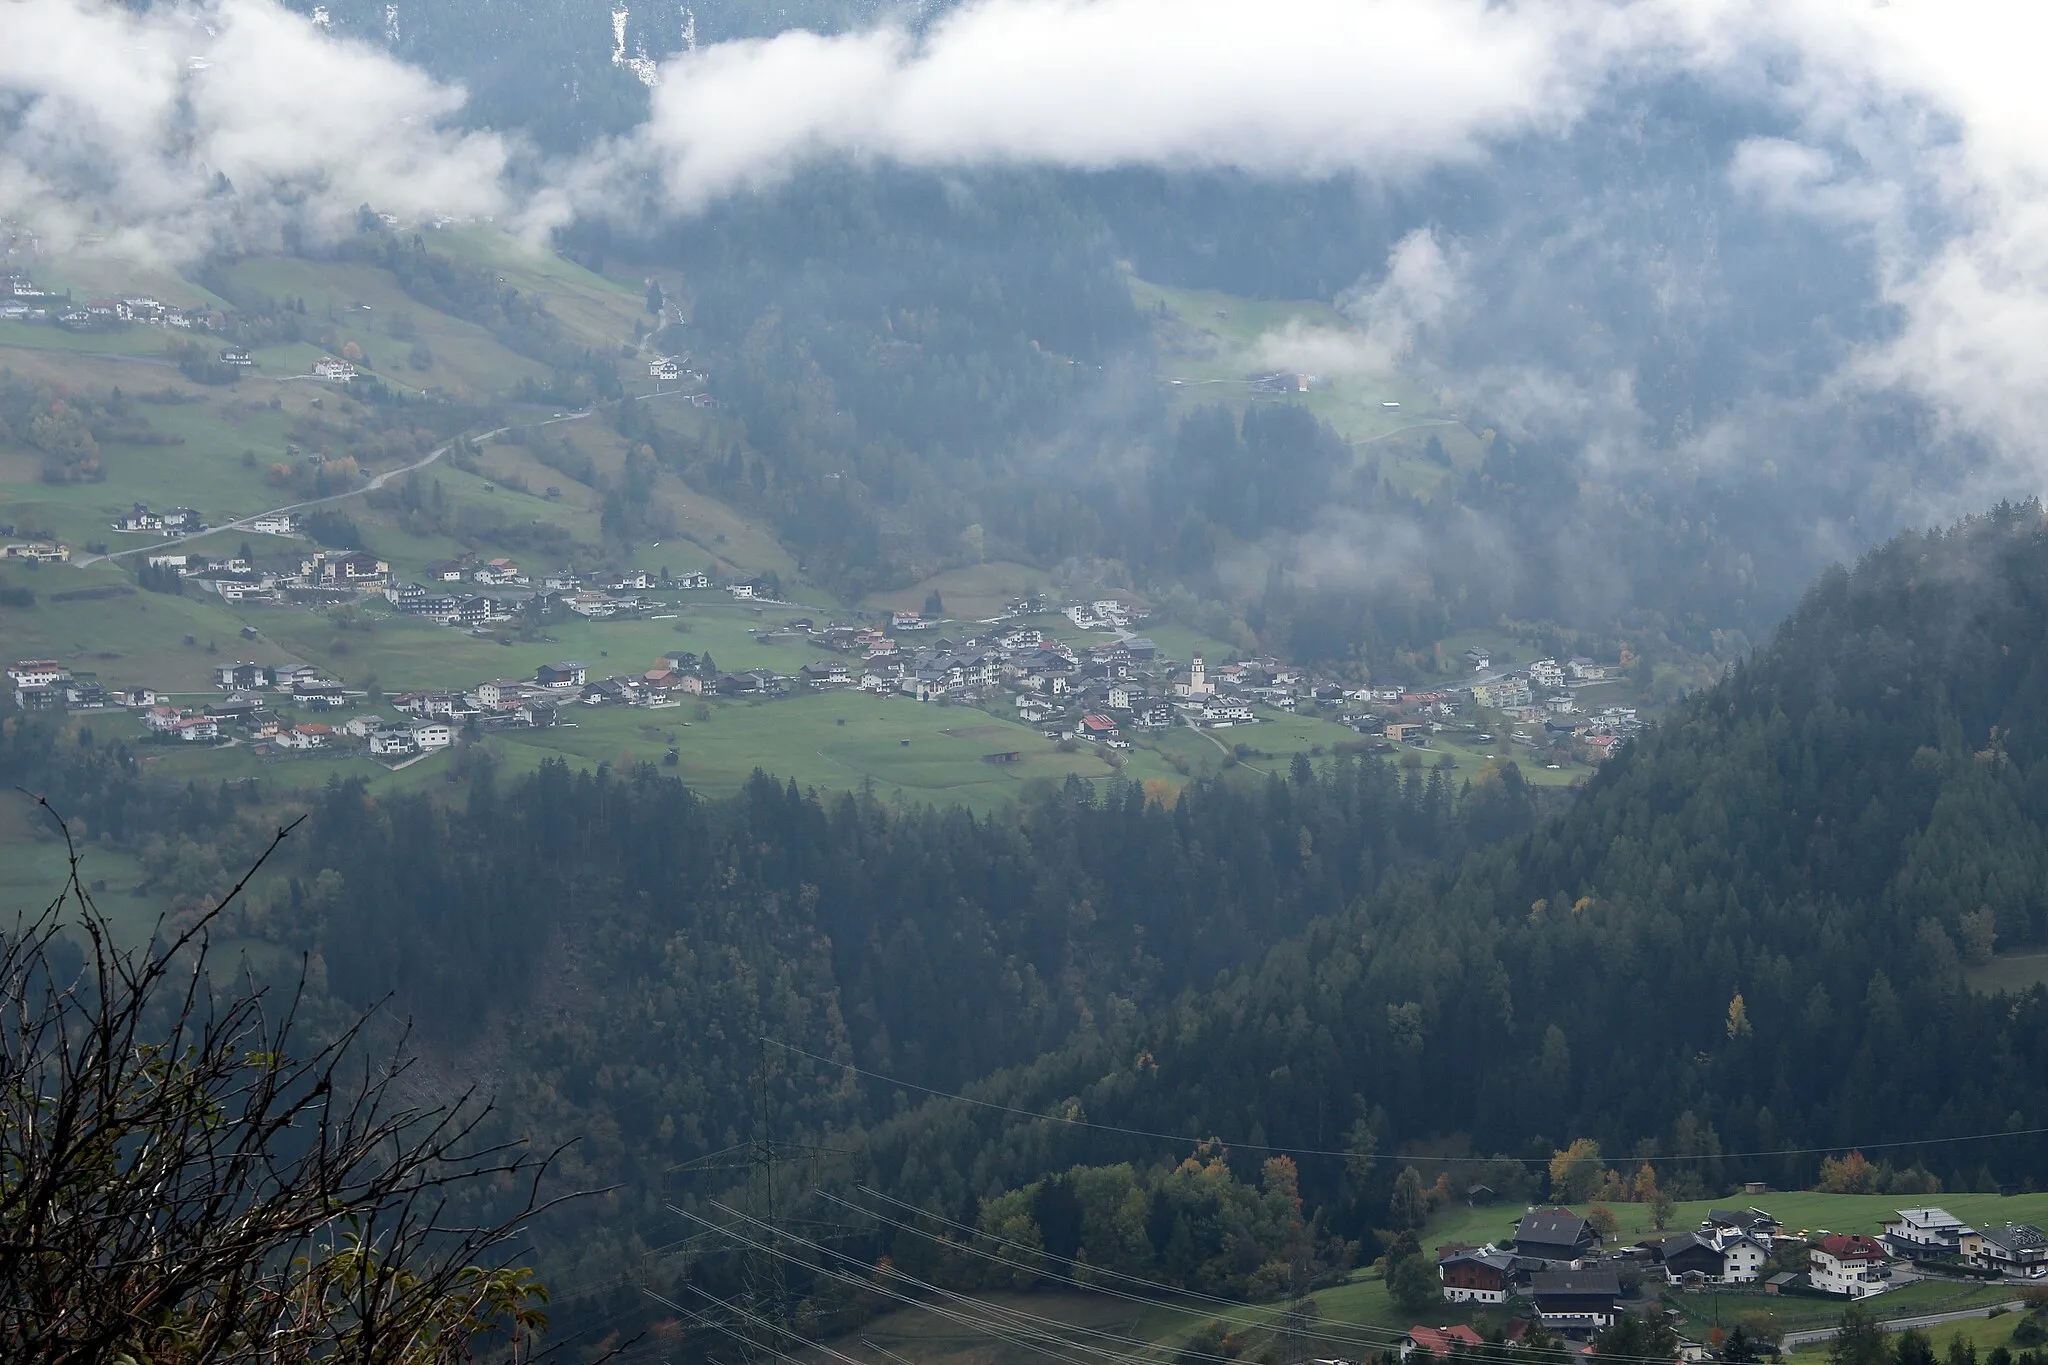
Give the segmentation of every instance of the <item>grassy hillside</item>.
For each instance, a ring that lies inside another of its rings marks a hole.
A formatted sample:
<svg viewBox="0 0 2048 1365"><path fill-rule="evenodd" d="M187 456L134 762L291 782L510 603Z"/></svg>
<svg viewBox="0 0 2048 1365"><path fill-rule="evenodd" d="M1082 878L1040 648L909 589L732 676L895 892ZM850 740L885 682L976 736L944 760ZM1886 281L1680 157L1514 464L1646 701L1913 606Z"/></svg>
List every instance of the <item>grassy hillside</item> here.
<svg viewBox="0 0 2048 1365"><path fill-rule="evenodd" d="M1383 477L1425 498L1485 460L1485 440L1445 409L1450 396L1428 392L1389 364L1369 364L1366 337L1348 317L1324 301L1266 300L1160 285L1132 276L1129 283L1140 310L1151 320L1164 367L1161 376L1180 407L1219 401L1238 406L1259 392L1253 377L1288 368L1314 375L1309 392L1285 395L1284 401L1300 403L1348 439L1363 459L1378 459ZM1434 436L1446 457L1441 462L1426 454Z"/></svg>

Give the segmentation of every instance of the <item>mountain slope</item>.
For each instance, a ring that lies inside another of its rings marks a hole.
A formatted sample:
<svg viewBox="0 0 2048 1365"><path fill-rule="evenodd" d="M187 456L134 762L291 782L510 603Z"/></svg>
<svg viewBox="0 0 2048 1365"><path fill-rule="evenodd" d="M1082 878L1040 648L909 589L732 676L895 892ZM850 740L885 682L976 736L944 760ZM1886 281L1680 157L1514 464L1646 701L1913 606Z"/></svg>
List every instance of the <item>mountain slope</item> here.
<svg viewBox="0 0 2048 1365"><path fill-rule="evenodd" d="M1737 1178L1810 1185L1821 1151L1857 1143L1901 1168L1921 1161L1949 1185L2021 1180L2046 1150L2040 1134L1882 1149L1879 1144L2036 1128L2048 1110L2048 992L1987 999L1964 988L1964 959L2043 937L2048 898L2048 538L2040 506L2028 503L1889 544L1850 570L1827 573L1768 648L1644 737L1601 775L1573 811L1444 875L1400 881L1274 950L1259 964L1123 1033L1104 1033L986 1087L989 1098L1039 1111L1074 1095L1094 1123L1302 1148L1501 1153L1541 1160L1576 1136L1594 1136L1607 1152L1687 1158L1664 1169L1666 1187L1719 1189ZM880 1174L916 1194L959 1200L1075 1163L1165 1155L1167 1144L1092 1129L1025 1124L938 1103L878 1135ZM1334 1155L1303 1160L1303 1191L1352 1233L1371 1230L1398 1162L1361 1181Z"/></svg>

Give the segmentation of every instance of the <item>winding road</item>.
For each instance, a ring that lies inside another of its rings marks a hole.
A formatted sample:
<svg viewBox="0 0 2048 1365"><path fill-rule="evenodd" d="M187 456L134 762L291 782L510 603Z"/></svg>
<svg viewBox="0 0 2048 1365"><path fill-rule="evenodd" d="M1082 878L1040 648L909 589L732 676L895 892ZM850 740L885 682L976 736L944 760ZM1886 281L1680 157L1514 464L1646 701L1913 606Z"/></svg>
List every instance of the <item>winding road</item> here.
<svg viewBox="0 0 2048 1365"><path fill-rule="evenodd" d="M102 555L73 558L72 564L79 567L190 543L205 537L241 529L245 530L257 520L356 497L380 488L396 477L418 471L436 462L464 438L458 437L435 449L419 461L375 475L362 487L335 494L285 505L252 514L192 535L129 548ZM509 424L468 438L479 442L486 441L518 425L547 425L584 419L592 414L587 410L557 416L538 423ZM641 395L640 400L659 395Z"/></svg>

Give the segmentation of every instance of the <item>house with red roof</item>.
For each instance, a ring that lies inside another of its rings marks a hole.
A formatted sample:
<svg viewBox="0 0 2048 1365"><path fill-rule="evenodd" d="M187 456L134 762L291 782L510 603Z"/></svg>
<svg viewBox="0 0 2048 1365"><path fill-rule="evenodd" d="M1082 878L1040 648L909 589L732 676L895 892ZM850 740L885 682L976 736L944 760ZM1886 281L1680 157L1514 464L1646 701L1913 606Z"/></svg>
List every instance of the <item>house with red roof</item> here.
<svg viewBox="0 0 2048 1365"><path fill-rule="evenodd" d="M1809 1278L1813 1289L1850 1298L1861 1298L1884 1292L1890 1287L1887 1267L1890 1258L1882 1244L1868 1236L1832 1234L1809 1247Z"/></svg>
<svg viewBox="0 0 2048 1365"><path fill-rule="evenodd" d="M1403 1338L1400 1347L1400 1358L1405 1361L1418 1350L1440 1358L1449 1358L1459 1346L1473 1351L1484 1346L1484 1339L1472 1328L1463 1324L1436 1328L1420 1326L1411 1329Z"/></svg>

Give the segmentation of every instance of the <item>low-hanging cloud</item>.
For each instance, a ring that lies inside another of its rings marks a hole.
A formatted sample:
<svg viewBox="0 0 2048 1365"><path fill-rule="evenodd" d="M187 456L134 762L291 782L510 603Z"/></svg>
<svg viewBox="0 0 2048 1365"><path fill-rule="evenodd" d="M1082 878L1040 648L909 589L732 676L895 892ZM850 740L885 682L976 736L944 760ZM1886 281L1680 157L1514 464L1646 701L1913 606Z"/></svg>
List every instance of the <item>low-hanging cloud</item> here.
<svg viewBox="0 0 2048 1365"><path fill-rule="evenodd" d="M2032 56L2048 33L2048 13L1972 0L1274 0L1250 10L1234 0L969 0L918 33L892 27L711 45L664 62L646 124L512 190L513 139L460 126L463 92L371 45L332 34L270 0L207 0L135 10L103 0L11 0L0 50L0 209L64 232L126 233L168 255L193 257L226 240L263 244L285 220L339 226L360 202L403 214L511 212L538 230L577 214L689 210L833 157L937 167L1004 164L1226 168L1283 178L1352 174L1412 181L1450 165L1483 175L1516 148L1569 136L1610 91L1682 78L1779 115L1786 132L1745 141L1701 186L1789 218L1823 220L1876 244L1877 294L1898 320L1833 376L1836 388L1895 387L1923 396L1954 429L1990 439L2001 460L1988 480L2033 478L2048 417L2048 387L2035 382L2035 352L2048 318L2048 118ZM1413 235L1357 301L1361 332L1274 337L1271 358L1323 371L1414 356L1448 315L1488 308L1450 235ZM1540 375L1540 355L1521 368L1520 390L1566 392ZM1587 371L1574 384L1606 392L1610 375Z"/></svg>
<svg viewBox="0 0 2048 1365"><path fill-rule="evenodd" d="M87 230L116 237L139 252L181 261L238 241L272 245L287 220L315 232L343 224L362 202L400 213L492 214L504 206L508 144L500 135L455 128L464 93L366 44L334 36L269 0L229 0L135 11L96 0L15 0L4 7L5 42L0 42L0 212L24 218L61 245Z"/></svg>
<svg viewBox="0 0 2048 1365"><path fill-rule="evenodd" d="M1090 169L1135 164L1177 167L1228 166L1300 176L1359 170L1402 172L1481 156L1492 137L1569 124L1583 98L1575 80L1589 53L1607 43L1614 9L1580 4L1500 4L1477 0L1285 0L1250 11L1230 0L981 0L953 12L920 38L892 29L834 37L799 32L703 49L668 63L636 147L654 164L671 203L684 207L782 175L809 158L835 154L886 158L917 165L1036 161Z"/></svg>

